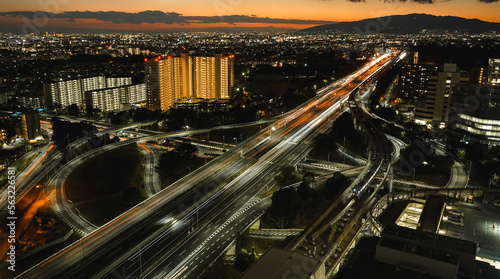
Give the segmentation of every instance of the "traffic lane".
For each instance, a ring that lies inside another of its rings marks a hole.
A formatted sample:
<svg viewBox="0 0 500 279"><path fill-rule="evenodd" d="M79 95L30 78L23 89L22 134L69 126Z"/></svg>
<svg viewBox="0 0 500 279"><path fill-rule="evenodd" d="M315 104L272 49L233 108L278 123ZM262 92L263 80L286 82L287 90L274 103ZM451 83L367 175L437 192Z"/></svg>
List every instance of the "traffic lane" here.
<svg viewBox="0 0 500 279"><path fill-rule="evenodd" d="M85 274L89 274L97 272L95 268L100 265L97 263L109 263L109 258L107 258L107 252L119 250L121 252L114 252L119 254L129 250L130 247L134 247L144 237L152 234L159 229L163 229L162 225L157 224L168 215L177 215L181 208L188 207L190 204L185 201L197 202L200 197L200 192L189 192L187 197L182 197L181 200L174 203L170 203L167 208L162 208L156 211L156 214L147 218L145 224L137 225L135 230L129 230L118 238L119 241L114 244L110 247L104 248L99 252L94 252L102 255L91 261L86 261L84 265L80 265L78 269ZM240 167L237 163L230 168L227 169L219 175L223 176L226 172L232 175L234 170ZM199 189L209 189L214 188L215 185L206 186L208 185L202 185ZM244 160L240 160L240 164L246 165L245 164ZM82 250L84 250L86 245L82 245ZM74 273L74 271L70 271L69 274ZM212 180L207 183L214 183ZM92 272L85 272L86 269Z"/></svg>
<svg viewBox="0 0 500 279"><path fill-rule="evenodd" d="M240 202L231 207L235 209L231 211L231 215L227 214L226 211L220 213L216 219L209 225L201 230L195 231L188 241L183 242L181 246L172 253L169 254L162 262L154 268L153 272L148 273L145 278L156 278L174 274L181 270L185 266L189 266L200 265L203 269L219 256L219 255L236 236L241 228L246 227L248 221L252 220L262 212L268 205L262 202L247 208L243 213L233 217L236 212L245 206L245 202ZM223 243L219 242L222 238L226 239ZM206 249L209 249L207 255L204 256ZM247 199L251 199L250 194ZM201 266L202 262L206 265ZM229 219L231 221L226 223Z"/></svg>
<svg viewBox="0 0 500 279"><path fill-rule="evenodd" d="M162 250L172 250L176 245L177 239L171 234L174 232L169 232L169 237L163 239L147 249L143 249L141 253L141 259L135 258L133 262L127 261L116 269L119 270L130 270L132 265L134 262L139 265L141 264L147 267L148 262L155 260L154 258L159 254L164 254L167 252ZM234 191L227 191L224 195L219 196L218 201L214 200L212 205L207 205L207 207L200 209L199 218L200 218L199 223L203 228L210 230L213 226L218 224L220 220L224 220L229 212L226 210L218 213L218 216L223 216L222 219L217 220L217 216L210 220L206 220L207 214L211 212L214 206L221 204L228 200L239 206L243 205L244 201L240 199L236 200L231 200L235 192L241 190L241 187L233 187ZM188 232L190 228L196 227L196 219L193 215L188 222L183 222L179 221L174 226L179 225L177 228L177 234L180 236L184 235ZM203 241L203 239L198 237L197 240ZM136 270L138 273L140 266ZM165 245L169 247L166 249ZM207 223L209 225L203 225ZM190 240L189 243L193 243Z"/></svg>
<svg viewBox="0 0 500 279"><path fill-rule="evenodd" d="M205 176L204 178L206 178ZM233 166L234 166L234 165L233 164ZM213 174L213 171L212 172Z"/></svg>
<svg viewBox="0 0 500 279"><path fill-rule="evenodd" d="M200 263L195 260L199 259L193 257L194 261L184 262L177 262L177 264L171 259L165 259L161 265L169 269L162 269L162 271L156 271L157 276L164 276L169 273L172 273L178 275L178 272L183 272L183 268L190 265L195 266L199 265L201 269L205 268ZM251 185L245 187L249 189L256 189L255 191L249 193L244 197L239 197L240 202L243 206L244 201L248 200L255 194L260 191L259 185L266 185L272 182L274 175L263 175ZM227 209L223 210L224 214L221 218L203 229L206 233L201 239L205 239L207 234L213 233L219 227L221 223L228 218L230 213L234 214L239 207L234 205L233 209ZM279 171L280 165L283 166L295 159L295 156L301 152L299 148L295 148L288 154L283 154L283 160L288 160L288 162L282 162L271 165L272 167L267 170L267 173L274 174ZM189 241L190 244L181 252L190 251L195 251L196 245ZM218 252L213 259L208 260L208 254L206 265L207 265L212 261L220 254ZM235 236L235 232L229 237L228 235L228 243L230 238L234 240ZM224 235L231 234L226 231L221 231L220 234ZM213 241L205 245L211 247L215 244ZM169 258L176 257L176 254L172 254ZM246 211L250 214L255 213L252 211ZM222 249L225 249L225 245L221 245ZM215 248L219 249L219 245ZM214 237L213 239L218 239ZM196 238L197 240L201 238Z"/></svg>

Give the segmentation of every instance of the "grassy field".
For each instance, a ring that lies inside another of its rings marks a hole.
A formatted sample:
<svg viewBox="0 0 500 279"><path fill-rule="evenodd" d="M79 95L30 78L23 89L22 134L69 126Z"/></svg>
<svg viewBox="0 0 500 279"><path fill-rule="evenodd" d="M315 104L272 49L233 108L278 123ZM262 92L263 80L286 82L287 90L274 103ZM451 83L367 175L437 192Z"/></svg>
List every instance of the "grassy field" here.
<svg viewBox="0 0 500 279"><path fill-rule="evenodd" d="M68 197L79 210L83 216L97 225L101 225L122 213L133 206L133 204L127 204L122 202L122 193L124 189L132 187L138 189L144 198L143 177L144 170L141 164L143 157L137 147L127 147L114 150L96 158L91 159L74 171L68 178L66 184L66 193Z"/></svg>

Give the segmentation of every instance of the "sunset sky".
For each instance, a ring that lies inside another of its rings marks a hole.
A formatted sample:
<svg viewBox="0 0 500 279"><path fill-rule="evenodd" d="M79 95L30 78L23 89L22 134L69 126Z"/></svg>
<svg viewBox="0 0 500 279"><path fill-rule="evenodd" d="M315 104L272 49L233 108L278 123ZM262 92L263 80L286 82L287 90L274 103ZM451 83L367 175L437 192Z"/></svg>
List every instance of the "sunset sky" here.
<svg viewBox="0 0 500 279"><path fill-rule="evenodd" d="M247 27L256 29L266 27L300 29L336 21L351 21L382 16L416 13L425 13L435 15L448 15L480 19L485 21L500 22L500 0L415 0L411 1L357 0L230 0L185 0L181 1L149 0L138 1L124 0L89 0L85 1L65 0L24 0L3 2L0 11L0 31L21 32L34 26L37 30L48 31L109 30L120 31L134 30L139 31L200 30L207 28L236 27Z"/></svg>

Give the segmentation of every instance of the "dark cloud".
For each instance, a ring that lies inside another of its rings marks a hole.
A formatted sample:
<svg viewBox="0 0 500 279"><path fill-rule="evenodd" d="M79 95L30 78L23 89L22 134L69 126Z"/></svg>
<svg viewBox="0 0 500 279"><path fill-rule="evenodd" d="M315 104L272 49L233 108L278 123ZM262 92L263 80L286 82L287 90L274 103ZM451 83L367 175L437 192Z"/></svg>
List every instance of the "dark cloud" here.
<svg viewBox="0 0 500 279"><path fill-rule="evenodd" d="M437 2L447 2L452 0L441 0L437 1L433 0L384 0L384 2L411 2L423 4L433 4Z"/></svg>
<svg viewBox="0 0 500 279"><path fill-rule="evenodd" d="M410 1L422 4L431 4L436 3L432 0L412 0Z"/></svg>
<svg viewBox="0 0 500 279"><path fill-rule="evenodd" d="M194 22L205 23L216 23L225 22L233 24L238 23L270 23L277 24L281 23L296 24L322 24L333 23L329 21L313 20L286 19L263 17L258 17L254 15L235 15L213 16L187 16L174 12L153 11L149 10L136 13L132 13L111 11L106 12L102 11L93 12L89 11L66 11L58 14L42 12L21 11L9 12L1 12L0 16L13 17L23 17L33 19L38 17L74 19L95 19L106 22L135 24L148 23L183 24L189 24Z"/></svg>
<svg viewBox="0 0 500 279"><path fill-rule="evenodd" d="M40 11L14 11L12 12L2 12L1 11L0 16L13 17L22 17L27 18L33 20L39 17L42 18L48 17L52 17L56 16L56 14L48 12Z"/></svg>
<svg viewBox="0 0 500 279"><path fill-rule="evenodd" d="M500 1L498 0L478 0L478 2L485 3L495 3Z"/></svg>

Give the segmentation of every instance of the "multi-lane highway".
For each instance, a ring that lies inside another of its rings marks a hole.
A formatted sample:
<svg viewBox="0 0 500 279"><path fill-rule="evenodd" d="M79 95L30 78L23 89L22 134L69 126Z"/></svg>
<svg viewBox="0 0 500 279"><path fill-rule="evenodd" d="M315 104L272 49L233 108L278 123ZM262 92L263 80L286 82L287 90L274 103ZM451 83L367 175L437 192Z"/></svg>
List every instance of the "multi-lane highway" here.
<svg viewBox="0 0 500 279"><path fill-rule="evenodd" d="M41 165L43 161L51 150L54 148L54 144L50 144L38 150L32 152L39 152L39 153L22 172L15 175L19 177L16 183L16 200L21 199L24 194L29 190L32 182L30 179L26 179L33 173L34 174L44 170L45 174L46 172L43 168L36 168ZM7 197L7 187L2 192L0 198L0 207L3 211L7 209L6 203Z"/></svg>
<svg viewBox="0 0 500 279"><path fill-rule="evenodd" d="M55 150L54 144L48 144L48 145L34 152L40 152L23 171L17 174L18 180L16 186L16 199L17 201L21 200L24 195L34 187L45 177L53 173L62 166L63 158L64 160L63 152ZM123 125L100 132L99 136L109 132L115 132L119 130L128 129L138 127L145 125L149 125L154 122L148 121L150 122L145 122ZM69 150L77 150L84 146L90 138L90 135L68 145ZM6 204L6 192L0 200L0 205L2 209L0 212L0 216L3 216L6 212L7 207ZM4 255L5 253L4 245L0 245L0 257ZM42 124L47 127L51 126L46 123ZM45 198L43 195L41 198Z"/></svg>
<svg viewBox="0 0 500 279"><path fill-rule="evenodd" d="M175 138L208 133L212 131L233 129L250 126L268 124L270 120L260 120L255 122L217 126L210 129L184 130L169 132L155 132L151 135L130 139L125 142L118 142L97 148L76 157L72 154L69 158L74 158L61 167L59 171L48 184L48 191L53 210L64 222L81 235L85 235L94 231L97 227L80 214L82 213L67 199L65 194L66 180L75 169L86 161L113 149L130 144L164 139ZM147 151L147 158L145 174L146 190L149 197L160 191L160 183L158 175L155 171L155 167L157 163L157 158L153 151L152 152L142 144L138 146L143 146ZM115 133L119 131L139 127L145 125L149 125L153 122L142 122L140 123L128 124L109 128L96 134L96 136L101 136L107 133ZM90 136L72 143L67 150L78 150L83 148Z"/></svg>
<svg viewBox="0 0 500 279"><path fill-rule="evenodd" d="M221 216L222 209L237 214L244 204L255 198L255 194L266 187L266 179L272 179L288 160L290 161L303 152L302 148L312 135L320 129L332 115L340 110L352 91L364 80L376 72L392 58L388 55L384 55L347 77L318 91L318 96L280 119L272 126L240 144L235 148L209 163L116 218L85 237L22 274L19 278L90 278L99 274L111 274L124 264L130 266L127 260L136 255L132 260L139 261L139 269L135 269L134 276L142 272L147 272L148 276L181 277L194 271L184 262L170 263L160 255L172 256L175 248L186 243L185 238L192 234L200 233L201 246L195 243L186 248L188 255L210 249L205 246L213 238L206 237L213 235L218 220L223 220L230 216ZM227 235L229 223L225 226L220 225L216 231ZM142 140L151 140L162 136L149 136ZM208 262L196 264L198 269L209 263ZM192 259L198 262L201 256L196 256Z"/></svg>
<svg viewBox="0 0 500 279"><path fill-rule="evenodd" d="M360 95L356 93L350 95L349 101L352 115L356 120L357 125L363 127L364 132L370 135L370 143L369 162L361 174L340 196L337 200L333 203L289 245L288 249L299 252L300 249L306 249L310 255L322 261L327 267L326 277L328 277L338 264L341 258L337 252L345 253L360 230L362 225L361 219L375 200L375 196L386 177L390 167L392 150L385 135L381 130L379 126L375 125L367 113L359 105L367 95ZM385 172L382 182L378 183L370 197L366 193L368 188L374 181L379 171ZM362 84L369 82L371 78L363 80Z"/></svg>

